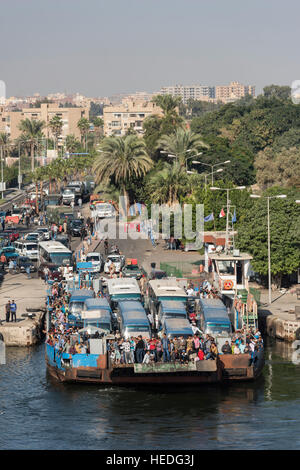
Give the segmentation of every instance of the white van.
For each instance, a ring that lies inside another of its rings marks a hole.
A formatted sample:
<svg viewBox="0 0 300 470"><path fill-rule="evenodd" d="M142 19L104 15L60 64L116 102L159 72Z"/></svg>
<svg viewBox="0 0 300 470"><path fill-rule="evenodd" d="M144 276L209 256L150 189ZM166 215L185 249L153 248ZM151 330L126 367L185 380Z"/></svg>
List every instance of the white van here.
<svg viewBox="0 0 300 470"><path fill-rule="evenodd" d="M34 242L30 241L16 241L15 244L15 248L17 252L19 255L28 257L29 259L34 261L39 259L37 258L39 258L38 244Z"/></svg>
<svg viewBox="0 0 300 470"><path fill-rule="evenodd" d="M93 272L101 272L103 263L103 260L101 254L96 252L91 252L86 255L86 262L91 262L93 266Z"/></svg>

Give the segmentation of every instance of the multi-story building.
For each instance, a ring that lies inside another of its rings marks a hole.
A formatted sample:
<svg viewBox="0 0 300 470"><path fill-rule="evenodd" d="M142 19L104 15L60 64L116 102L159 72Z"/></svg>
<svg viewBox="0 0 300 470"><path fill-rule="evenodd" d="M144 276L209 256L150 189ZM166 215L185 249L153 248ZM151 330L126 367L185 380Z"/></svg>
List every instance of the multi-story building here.
<svg viewBox="0 0 300 470"><path fill-rule="evenodd" d="M184 105L190 99L204 101L209 101L216 102L220 101L224 103L235 101L247 95L255 96L255 86L249 85L244 85L238 82L232 82L228 85L222 86L217 86L193 85L189 86L179 85L169 86L161 88L159 94L166 95L164 94L169 94L175 97L180 96Z"/></svg>
<svg viewBox="0 0 300 470"><path fill-rule="evenodd" d="M40 108L23 108L22 111L7 111L2 107L0 110L0 132L4 132L8 134L13 141L20 136L21 132L19 128L20 122L25 119L44 121L45 125L43 129L43 134L48 138L54 138L49 124L52 118L57 115L57 116L61 117L63 124L61 135L62 140L69 134L74 134L76 138L80 138L80 132L77 126L78 121L83 117L89 119L89 107L65 108L60 107L56 104L50 103L42 103Z"/></svg>
<svg viewBox="0 0 300 470"><path fill-rule="evenodd" d="M145 118L151 115L158 115L162 117L163 113L160 107L151 102L147 102L143 100L139 101L135 101L125 100L122 104L109 106L105 106L103 111L104 127L104 136L116 135L120 136L125 135L128 129L132 129L139 134L143 134L143 122Z"/></svg>
<svg viewBox="0 0 300 470"><path fill-rule="evenodd" d="M249 85L244 85L238 82L232 82L228 85L222 86L215 86L215 96L217 101L221 101L225 103L235 101L247 95L255 96L255 86Z"/></svg>
<svg viewBox="0 0 300 470"><path fill-rule="evenodd" d="M215 89L213 86L197 85L183 86L185 85L176 85L172 86L162 87L159 94L165 95L169 94L175 97L177 96L181 97L183 103L186 103L189 99L198 100L202 99L206 100L215 98Z"/></svg>

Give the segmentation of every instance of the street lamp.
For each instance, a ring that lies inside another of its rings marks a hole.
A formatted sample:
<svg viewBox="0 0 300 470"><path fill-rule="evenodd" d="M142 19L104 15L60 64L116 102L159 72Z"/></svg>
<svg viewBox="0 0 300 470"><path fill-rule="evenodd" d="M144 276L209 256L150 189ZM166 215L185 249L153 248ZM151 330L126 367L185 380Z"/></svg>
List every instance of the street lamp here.
<svg viewBox="0 0 300 470"><path fill-rule="evenodd" d="M211 167L211 172L212 182L212 186L214 183L213 174L217 172L216 170L214 173L214 167L221 165L230 163L231 160L227 160L225 161L220 163L214 164L210 164L202 162L197 161L193 161L194 164L200 164L205 165ZM223 169L222 170L223 172Z"/></svg>
<svg viewBox="0 0 300 470"><path fill-rule="evenodd" d="M226 251L228 251L229 233L229 209L230 203L229 196L229 192L233 190L242 190L246 188L246 186L240 186L233 188L225 188L213 187L214 186L210 187L211 190L215 190L226 191L227 196L227 200L226 207L227 205L226 216L226 238L225 245Z"/></svg>
<svg viewBox="0 0 300 470"><path fill-rule="evenodd" d="M267 215L268 245L268 289L269 305L271 305L272 301L271 280L271 258L270 239L270 210L269 203L270 199L276 198L280 199L288 197L287 196L283 194L274 196L266 196L264 197L259 195L251 194L250 197L253 198L260 198L267 199Z"/></svg>

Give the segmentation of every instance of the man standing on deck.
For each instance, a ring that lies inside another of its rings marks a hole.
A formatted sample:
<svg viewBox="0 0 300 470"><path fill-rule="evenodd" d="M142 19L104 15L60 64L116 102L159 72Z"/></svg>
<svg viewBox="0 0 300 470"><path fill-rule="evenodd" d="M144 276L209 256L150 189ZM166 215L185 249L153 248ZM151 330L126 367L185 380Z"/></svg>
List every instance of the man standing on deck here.
<svg viewBox="0 0 300 470"><path fill-rule="evenodd" d="M12 303L10 305L11 318L11 322L16 322L16 314L17 306L14 300L12 300Z"/></svg>
<svg viewBox="0 0 300 470"><path fill-rule="evenodd" d="M11 307L10 301L7 301L9 302L5 305L6 317L6 322L9 322L10 317Z"/></svg>
<svg viewBox="0 0 300 470"><path fill-rule="evenodd" d="M164 362L169 362L170 360L170 350L169 352L170 346L170 342L166 335L167 334L164 334L162 340L163 359Z"/></svg>
<svg viewBox="0 0 300 470"><path fill-rule="evenodd" d="M145 345L141 335L138 336L139 340L136 345L136 358L138 363L142 363L142 362L144 358L145 349Z"/></svg>

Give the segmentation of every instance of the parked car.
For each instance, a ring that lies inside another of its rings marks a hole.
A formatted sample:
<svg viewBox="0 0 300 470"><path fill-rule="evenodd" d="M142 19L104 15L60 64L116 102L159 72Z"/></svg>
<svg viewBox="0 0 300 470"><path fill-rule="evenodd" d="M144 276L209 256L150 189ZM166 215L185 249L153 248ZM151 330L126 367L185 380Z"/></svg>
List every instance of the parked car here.
<svg viewBox="0 0 300 470"><path fill-rule="evenodd" d="M30 271L33 272L36 270L36 269L29 257L23 256L19 256L16 260L16 271L19 272L25 271L28 266L30 266Z"/></svg>
<svg viewBox="0 0 300 470"><path fill-rule="evenodd" d="M24 236L24 240L29 241L35 242L37 243L43 239L43 235L41 233L37 232L30 232Z"/></svg>
<svg viewBox="0 0 300 470"><path fill-rule="evenodd" d="M162 279L168 277L166 272L163 271L158 269L152 269L150 273L149 274L148 278L149 280Z"/></svg>
<svg viewBox="0 0 300 470"><path fill-rule="evenodd" d="M91 252L86 255L86 262L91 262L93 266L93 272L101 272L103 263L103 260L101 254L97 252Z"/></svg>
<svg viewBox="0 0 300 470"><path fill-rule="evenodd" d="M70 234L73 236L80 236L81 234L81 230L84 224L82 219L75 219L70 221L69 226Z"/></svg>
<svg viewBox="0 0 300 470"><path fill-rule="evenodd" d="M0 257L4 254L8 262L11 259L16 259L19 255L15 249L14 247L10 246L6 247L3 247L0 251Z"/></svg>
<svg viewBox="0 0 300 470"><path fill-rule="evenodd" d="M41 263L38 269L38 277L44 280L45 279L45 275L44 270L46 266L48 268L50 272L49 275L49 279L59 281L62 279L62 274L59 270L59 267L56 265L52 263Z"/></svg>
<svg viewBox="0 0 300 470"><path fill-rule="evenodd" d="M138 280L142 278L140 277L146 277L146 271L141 267L140 267L136 264L127 264L122 270L123 277L132 278L134 278Z"/></svg>
<svg viewBox="0 0 300 470"><path fill-rule="evenodd" d="M35 231L40 234L41 234L43 238L41 239L45 240L49 240L50 238L50 233L48 228L44 227L45 228L39 228Z"/></svg>
<svg viewBox="0 0 300 470"><path fill-rule="evenodd" d="M118 273L121 271L125 263L125 258L123 255L115 254L110 254L112 255L108 255L104 267L104 271L105 273L109 273L109 268L112 263L114 264L115 268L115 272Z"/></svg>

